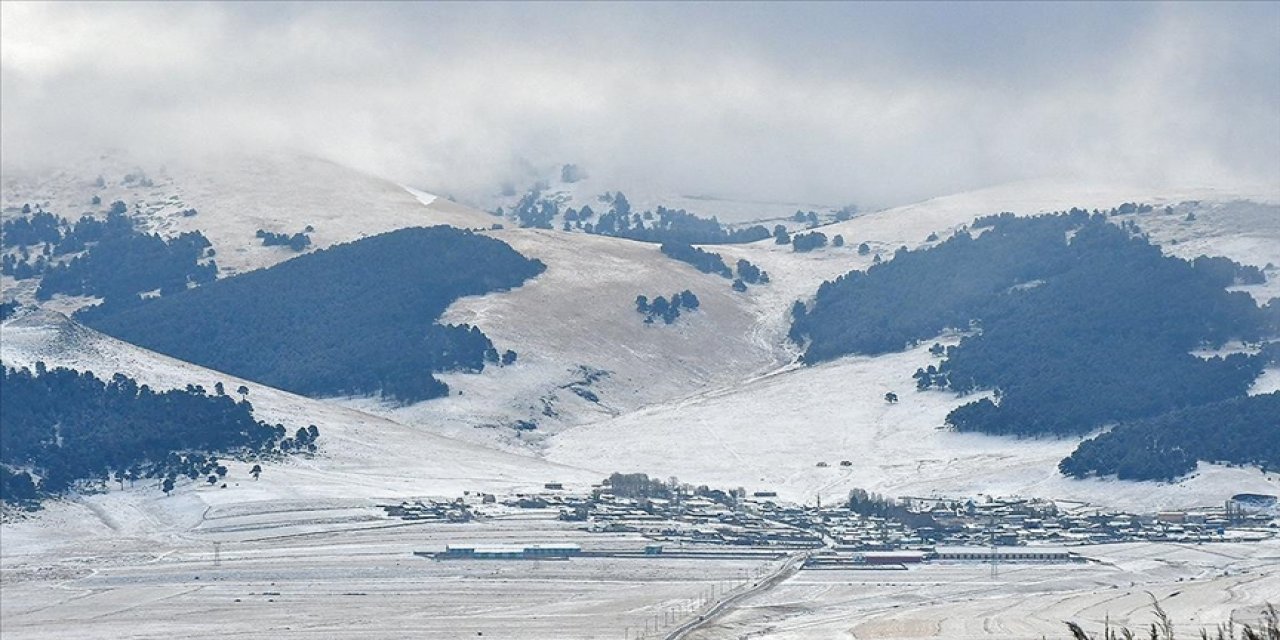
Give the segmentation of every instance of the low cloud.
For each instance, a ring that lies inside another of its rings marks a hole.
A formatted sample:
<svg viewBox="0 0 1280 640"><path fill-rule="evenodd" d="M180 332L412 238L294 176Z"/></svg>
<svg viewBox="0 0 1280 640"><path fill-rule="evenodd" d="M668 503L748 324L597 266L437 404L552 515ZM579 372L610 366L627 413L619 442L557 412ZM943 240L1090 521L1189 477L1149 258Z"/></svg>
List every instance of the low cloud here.
<svg viewBox="0 0 1280 640"><path fill-rule="evenodd" d="M991 184L1035 177L1135 180L1149 184L1277 182L1280 172L1280 4L1095 4L646 4L113 4L0 4L0 150L5 167L52 163L108 147L162 160L213 150L298 149L401 181L481 199L505 182L523 184L560 163L574 162L623 189L635 186L668 192L883 206Z"/></svg>

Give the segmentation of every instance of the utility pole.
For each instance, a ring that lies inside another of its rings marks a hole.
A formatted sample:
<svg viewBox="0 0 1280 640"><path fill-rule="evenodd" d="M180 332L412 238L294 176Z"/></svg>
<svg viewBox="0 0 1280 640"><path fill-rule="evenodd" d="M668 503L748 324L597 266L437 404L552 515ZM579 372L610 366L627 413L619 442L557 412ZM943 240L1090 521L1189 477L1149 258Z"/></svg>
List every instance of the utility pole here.
<svg viewBox="0 0 1280 640"><path fill-rule="evenodd" d="M991 552L991 577L993 580L998 578L998 570L999 554L996 542L995 527L995 517L993 513L989 520L989 529Z"/></svg>

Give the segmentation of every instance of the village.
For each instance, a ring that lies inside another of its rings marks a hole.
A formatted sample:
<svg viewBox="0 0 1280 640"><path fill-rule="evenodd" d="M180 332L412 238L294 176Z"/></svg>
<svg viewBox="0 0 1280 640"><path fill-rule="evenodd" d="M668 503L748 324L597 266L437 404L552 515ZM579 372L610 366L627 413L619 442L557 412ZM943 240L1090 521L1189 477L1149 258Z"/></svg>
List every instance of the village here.
<svg viewBox="0 0 1280 640"><path fill-rule="evenodd" d="M502 497L472 492L451 501L427 500L384 506L387 515L411 521L464 522L513 514L540 515L570 523L586 533L636 534L647 541L642 547L587 549L575 544L536 544L498 548L449 545L444 550L418 553L435 559L539 559L577 556L648 557L777 558L804 551L806 568L902 566L929 561L1032 562L1084 562L1080 546L1143 541L1193 544L1261 541L1280 534L1280 510L1275 496L1240 494L1220 505L1193 510L1134 514L1039 499L986 496L962 497L901 497L890 499L856 490L839 502L799 504L783 500L771 491L724 491L659 481L640 474L616 474L585 492L571 490L556 482L546 483L542 491Z"/></svg>

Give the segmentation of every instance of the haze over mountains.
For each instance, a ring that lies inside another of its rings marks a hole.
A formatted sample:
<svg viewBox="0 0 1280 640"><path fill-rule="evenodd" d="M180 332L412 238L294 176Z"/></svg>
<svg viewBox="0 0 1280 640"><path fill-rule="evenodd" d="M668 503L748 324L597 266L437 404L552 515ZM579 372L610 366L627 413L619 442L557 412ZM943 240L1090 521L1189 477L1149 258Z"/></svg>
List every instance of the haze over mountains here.
<svg viewBox="0 0 1280 640"><path fill-rule="evenodd" d="M756 202L850 204L877 209L1019 180L1062 175L1085 183L1117 179L1155 186L1269 184L1280 169L1274 110L1280 88L1274 79L1276 7L1267 3L1090 5L934 6L920 13L886 5L759 5L743 11L712 6L401 5L353 6L183 4L160 7L16 4L3 6L4 165L64 166L87 151L120 148L166 165L210 151L296 149L488 207L504 182L520 189L574 162L604 189Z"/></svg>
<svg viewBox="0 0 1280 640"><path fill-rule="evenodd" d="M1066 619L1109 630L1173 618L1180 634L1235 639L1240 622L1280 625L1267 605L1280 595L1280 93L1280 4L1274 3L42 3L0 2L0 629L16 638L628 638L1058 638Z"/></svg>

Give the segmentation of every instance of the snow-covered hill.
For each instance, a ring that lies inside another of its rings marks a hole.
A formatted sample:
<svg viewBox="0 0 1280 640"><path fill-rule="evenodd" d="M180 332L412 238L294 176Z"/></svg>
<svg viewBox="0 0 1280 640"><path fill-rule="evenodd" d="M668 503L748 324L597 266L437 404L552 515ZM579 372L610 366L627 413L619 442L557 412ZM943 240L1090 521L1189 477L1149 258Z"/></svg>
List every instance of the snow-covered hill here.
<svg viewBox="0 0 1280 640"><path fill-rule="evenodd" d="M735 294L724 281L666 260L650 245L578 233L516 229L494 233L521 251L549 263L548 273L517 291L458 302L449 317L473 323L528 353L525 369L449 379L466 394L389 412L405 421L451 424L449 434L500 442L515 449L532 439L552 460L676 475L692 481L775 489L795 499L813 499L818 492L833 496L859 486L890 493L1018 493L1136 508L1213 504L1238 491L1275 492L1277 480L1257 472L1204 465L1196 477L1171 485L1069 480L1056 474L1056 463L1073 449L1078 439L1030 441L940 431L946 412L965 401L941 392L915 393L910 373L933 360L921 350L796 369L786 336L790 304L811 295L822 281L871 264L876 252L889 260L898 246L920 247L933 232L942 239L982 215L1004 211L1031 214L1081 207L1106 210L1128 201L1157 205L1153 213L1118 216L1116 222L1133 219L1176 256L1223 255L1261 267L1280 260L1280 199L1268 194L1247 194L1257 201L1204 189L1164 192L1122 187L1079 188L1056 182L1034 182L995 188L864 215L820 228L827 235L843 234L846 246L801 254L767 240L753 244L706 246L729 262L743 257L769 271L772 283ZM634 294L687 287L709 302L705 310L669 327L641 325L629 303ZM615 372L597 385L602 404L591 407L563 389L577 363ZM550 438L468 428L474 424L496 425L523 412L553 430ZM1268 284L1242 287L1263 302L1273 297L1279 273L1271 269ZM540 418L543 397L554 397L555 418ZM1270 371L1257 383L1256 392L1270 391L1278 372ZM891 389L904 397L900 405L886 406L882 396ZM874 251L859 257L855 247L865 241Z"/></svg>
<svg viewBox="0 0 1280 640"><path fill-rule="evenodd" d="M509 426L519 419L538 424L536 432L519 434L519 441L543 441L545 434L572 425L610 418L648 405L672 401L706 389L726 387L784 365L794 357L787 344L765 328L757 293L738 293L720 276L701 273L687 264L664 257L656 245L587 234L528 229L512 229L489 232L523 254L546 263L546 272L512 291L460 300L449 309L442 321L476 324L498 344L511 345L521 354L518 364L478 375L445 374L441 376L457 393L449 397L404 408L388 406L369 399L351 399L349 403L364 410L384 412L405 422L449 425L451 435L503 441L518 435L510 429L473 429L477 427ZM634 305L637 295L668 297L688 288L701 300L699 310L682 314L674 324L646 324Z"/></svg>
<svg viewBox="0 0 1280 640"><path fill-rule="evenodd" d="M946 412L968 400L937 391L915 392L910 374L934 360L922 349L877 357L849 358L811 368L785 369L738 386L715 389L556 436L548 454L555 461L615 461L647 471L723 484L775 489L795 499L814 499L817 493L837 495L857 486L895 495L936 491L954 495L981 493L1032 495L1132 508L1215 504L1237 491L1276 492L1280 477L1204 464L1193 478L1169 485L1066 479L1056 473L1056 464L1079 440L1018 440L940 431ZM846 246L799 255L768 240L752 244L709 247L728 258L745 257L771 273L771 285L753 288L744 300L753 305L759 333L777 342L784 339L790 302L810 296L821 282L854 268L865 269L878 251L888 260L897 246L920 247L933 232L943 239L978 216L1003 211L1032 214L1079 207L1105 210L1127 201L1157 204L1156 212L1116 217L1135 220L1172 254L1188 258L1204 254L1225 256L1263 268L1280 260L1280 196L1263 192L1240 195L1205 189L1160 192L1122 187L1081 188L1054 182L1035 182L994 188L868 214L820 228L827 236L844 235ZM1275 296L1280 271L1269 269L1267 284L1241 287L1263 303ZM1255 386L1255 392L1271 391L1278 372L1268 371ZM899 405L886 405L882 396L892 390L904 398ZM873 248L872 254L858 257L855 246L865 241Z"/></svg>
<svg viewBox="0 0 1280 640"><path fill-rule="evenodd" d="M1170 253L1189 258L1203 253L1222 255L1261 267L1280 262L1280 195L1272 191L1167 190L1036 181L996 187L857 216L819 229L846 244L803 254L769 240L743 245L708 246L731 264L744 257L769 272L772 282L737 294L726 280L664 257L655 245L576 232L509 228L484 232L547 264L546 272L515 290L459 300L446 313L443 321L474 323L496 342L519 351L519 363L474 374L443 374L455 394L404 408L370 398L345 398L319 402L264 389L254 391L255 404L268 420L310 414L340 448L312 461L299 461L278 475L298 478L279 495L375 495L441 493L482 484L535 485L552 477L590 480L614 470L642 470L693 482L775 488L796 499L836 495L855 485L890 492L1019 493L1119 505L1216 503L1224 492L1275 490L1275 481L1256 472L1205 467L1197 477L1171 486L1065 480L1053 470L1075 441L1021 441L939 431L944 414L961 401L942 392L915 393L909 374L931 358L919 351L795 368L796 347L786 340L791 304L812 295L823 281L870 265L877 253L888 260L899 246L920 247L932 233L943 239L978 216L1005 211L1030 214L1080 207L1105 210L1127 201L1154 204L1154 212L1115 218L1134 220ZM405 226L440 224L485 229L498 220L489 214L314 159L274 156L160 170L122 184L128 165L90 165L39 180L5 176L3 206L32 202L66 216L81 211L92 194L136 204L150 228L167 233L199 229L211 239L226 274L267 266L295 255L286 248L258 246L256 229L291 232L312 224L317 247ZM40 355L52 363L79 364L107 374L120 370L155 384L211 383L215 374L153 355L95 335L96 355L58 341L69 325L45 319L6 324L4 362L24 363ZM685 288L694 291L703 305L670 325L645 325L633 306L636 295L667 295ZM1280 272L1272 269L1267 284L1243 287L1262 302L1278 295ZM593 470L578 475L537 461L539 456ZM1267 372L1257 390L1274 388L1280 372ZM890 407L881 400L886 390L896 390L904 400ZM595 187L587 180L571 185L584 198ZM632 202L638 208L679 202ZM873 249L867 256L856 253L863 241ZM14 282L4 279L7 298Z"/></svg>
<svg viewBox="0 0 1280 640"><path fill-rule="evenodd" d="M290 431L313 423L321 428L321 451L313 458L295 457L266 465L262 480L219 491L180 487L177 497L189 494L207 506L256 502L342 499L383 500L417 496L454 496L466 491L507 491L538 488L545 482L588 483L599 479L600 473L505 453L439 436L420 426L411 426L356 411L336 404L302 397L177 360L116 340L54 313L35 311L9 319L1 327L0 361L11 367L33 367L36 362L94 372L102 378L120 372L156 389L181 388L191 384L211 388L217 381L232 389L247 385L256 419L287 425ZM151 489L151 497L160 500L160 492ZM158 501L155 508L167 508Z"/></svg>
<svg viewBox="0 0 1280 640"><path fill-rule="evenodd" d="M312 248L319 248L409 226L451 225L465 228L488 227L493 217L449 201L310 156L282 153L270 155L224 156L187 160L161 167L140 166L117 155L96 158L54 173L7 173L0 189L0 207L7 216L16 215L25 203L74 220L84 213L104 213L113 201L123 201L148 230L167 237L190 231L201 231L212 243L223 277L274 264L297 255L285 246L264 247L255 237L257 230L294 234L311 225ZM95 195L101 199L97 206L90 203ZM183 215L192 208L196 215Z"/></svg>

